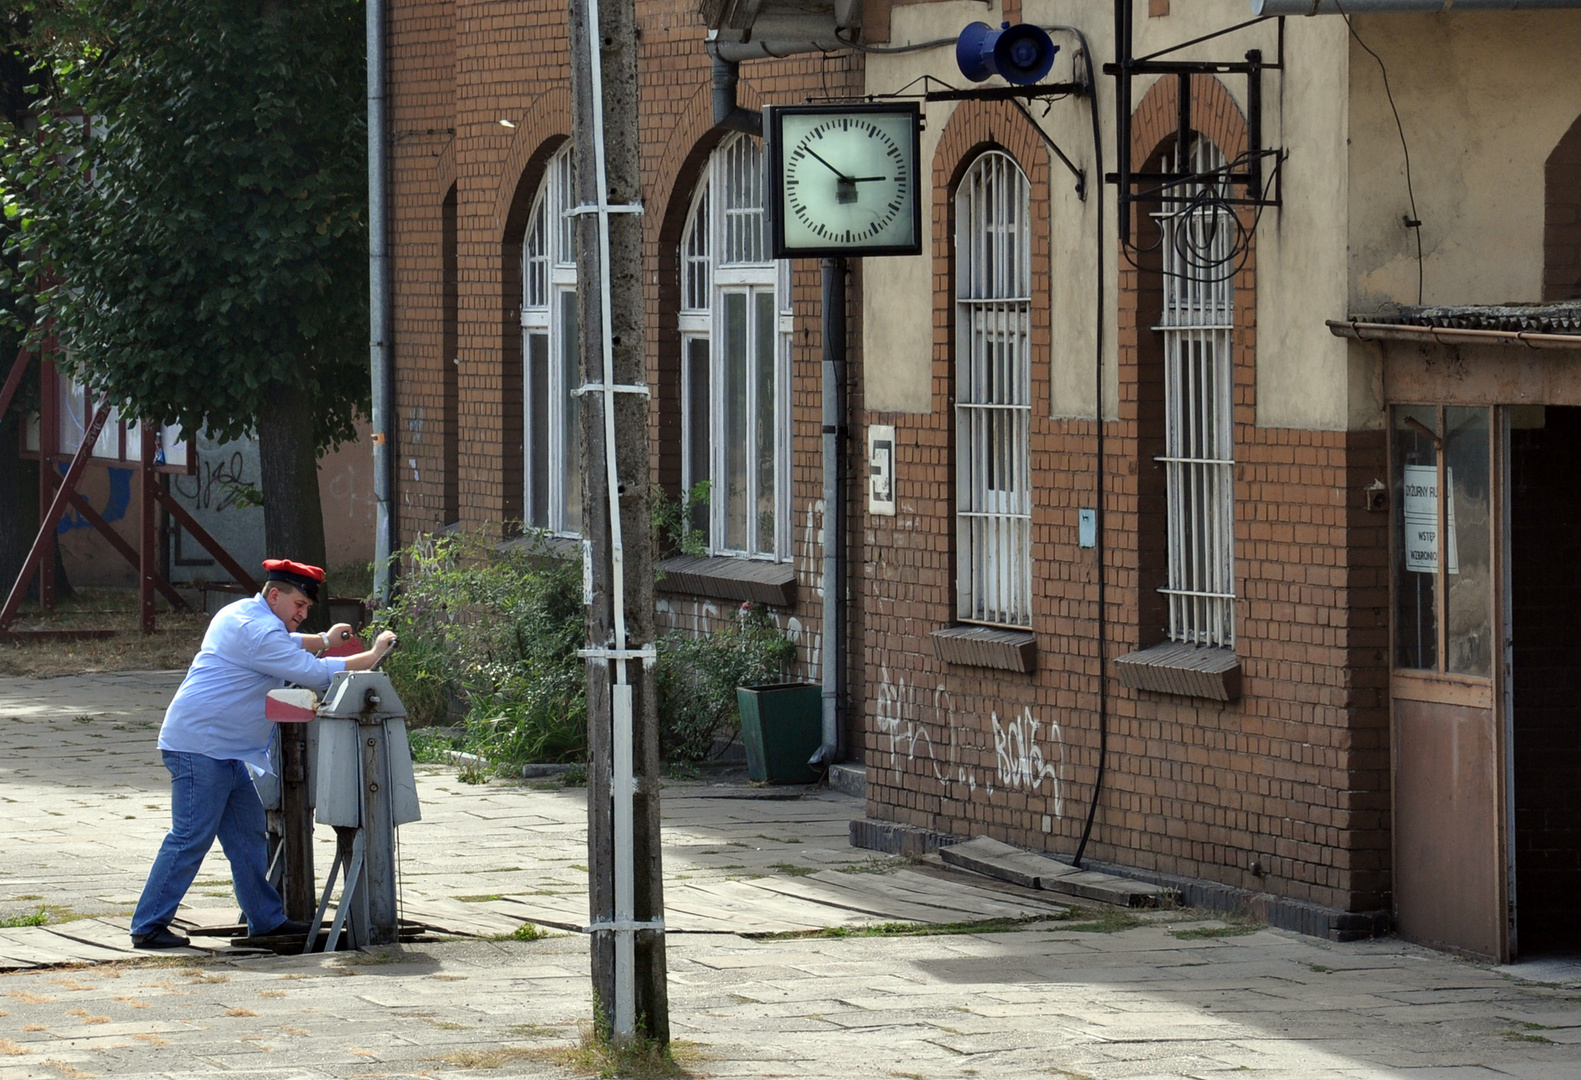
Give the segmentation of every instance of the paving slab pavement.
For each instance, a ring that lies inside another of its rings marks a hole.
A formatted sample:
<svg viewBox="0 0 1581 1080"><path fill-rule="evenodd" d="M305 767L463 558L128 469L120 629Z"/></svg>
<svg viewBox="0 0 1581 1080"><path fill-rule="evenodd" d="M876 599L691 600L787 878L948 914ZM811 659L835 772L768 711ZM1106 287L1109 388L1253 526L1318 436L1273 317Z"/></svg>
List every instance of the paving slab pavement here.
<svg viewBox="0 0 1581 1080"><path fill-rule="evenodd" d="M729 933L672 933L668 943L672 1029L688 1071L698 1076L1190 1078L1246 1073L1267 1077L1563 1079L1581 1076L1581 983L1550 964L1551 984L1390 940L1337 944L1176 911L1060 920L1055 913L1010 932L904 936L749 938ZM591 1016L586 943L578 934L557 934L537 941L453 940L324 957L160 957L0 974L0 1078L187 1077L227 1072L262 1078L568 1075L563 1055ZM168 788L152 742L158 714L179 676L158 674L0 681L0 917L37 908L124 919L168 820ZM504 898L552 897L566 911L584 890L583 792L529 784L465 785L451 768L420 768L425 822L401 830L403 876L408 901L495 913ZM823 792L792 801L735 798L696 783L665 788L667 890L861 878L877 887L932 873L846 847L846 822L862 808L849 795ZM234 916L224 861L216 849L194 889L192 918ZM1030 902L1015 891L957 876L952 882L998 903Z"/></svg>

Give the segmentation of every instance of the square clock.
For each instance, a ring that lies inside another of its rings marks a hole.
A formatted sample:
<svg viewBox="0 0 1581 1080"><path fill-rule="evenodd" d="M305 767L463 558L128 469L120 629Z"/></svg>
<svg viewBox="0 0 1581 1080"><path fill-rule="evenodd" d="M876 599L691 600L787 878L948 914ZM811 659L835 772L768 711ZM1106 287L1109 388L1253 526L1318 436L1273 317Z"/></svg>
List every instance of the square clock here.
<svg viewBox="0 0 1581 1080"><path fill-rule="evenodd" d="M901 103L770 106L765 115L768 193L774 258L843 256L920 255L921 251L919 182L920 110L916 102Z"/></svg>

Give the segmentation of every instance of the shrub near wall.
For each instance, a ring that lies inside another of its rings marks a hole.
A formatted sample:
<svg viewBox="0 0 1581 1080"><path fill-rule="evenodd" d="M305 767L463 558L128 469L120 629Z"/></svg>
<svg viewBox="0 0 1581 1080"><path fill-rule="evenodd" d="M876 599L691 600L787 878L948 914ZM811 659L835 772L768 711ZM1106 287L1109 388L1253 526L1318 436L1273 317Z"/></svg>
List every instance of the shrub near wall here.
<svg viewBox="0 0 1581 1080"><path fill-rule="evenodd" d="M579 563L552 555L546 540L496 548L476 533L427 538L404 551L400 595L377 621L400 634L401 645L384 663L416 729L449 723L453 708L464 710L464 720L455 735L413 739L421 753L461 748L498 764L585 761L587 744L585 663L576 655L585 638ZM778 681L795 655L794 647L761 607L743 605L732 624L712 635L697 637L673 633L658 641L657 684L661 753L666 761L700 761L712 755L718 737L734 738L740 729L734 687Z"/></svg>

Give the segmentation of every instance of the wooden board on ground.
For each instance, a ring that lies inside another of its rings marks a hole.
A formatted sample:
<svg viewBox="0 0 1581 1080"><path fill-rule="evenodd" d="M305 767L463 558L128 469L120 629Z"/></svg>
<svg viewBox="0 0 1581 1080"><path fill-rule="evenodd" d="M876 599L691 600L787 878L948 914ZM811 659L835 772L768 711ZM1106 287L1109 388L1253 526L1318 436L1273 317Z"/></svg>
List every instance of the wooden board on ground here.
<svg viewBox="0 0 1581 1080"><path fill-rule="evenodd" d="M94 946L126 955L133 953L128 919L96 918L85 918L47 928L58 936L86 945Z"/></svg>
<svg viewBox="0 0 1581 1080"><path fill-rule="evenodd" d="M833 927L851 927L871 924L874 920L860 913L797 896L779 893L759 887L769 878L711 882L693 882L666 892L666 922L671 928L680 932L728 932L747 935L815 931Z"/></svg>
<svg viewBox="0 0 1581 1080"><path fill-rule="evenodd" d="M119 950L78 941L55 934L45 927L22 927L0 930L0 964L10 969L95 962L123 959L125 954Z"/></svg>
<svg viewBox="0 0 1581 1080"><path fill-rule="evenodd" d="M518 923L526 921L539 925L581 933L590 920L586 894L534 894L505 896L482 905L498 914L515 919Z"/></svg>
<svg viewBox="0 0 1581 1080"><path fill-rule="evenodd" d="M1100 872L1081 870L1060 861L1020 849L986 837L979 837L967 842L939 849L939 857L945 863L1030 888L1058 892L1126 907L1146 907L1171 902L1177 897L1175 891L1167 887L1139 882Z"/></svg>
<svg viewBox="0 0 1581 1080"><path fill-rule="evenodd" d="M996 918L1016 919L1041 916L1054 917L1064 914L1065 908L1050 903L996 896L970 886L902 870L886 875L852 874L828 870L804 878L761 878L752 883L761 889L874 915L884 920L940 924Z"/></svg>
<svg viewBox="0 0 1581 1080"><path fill-rule="evenodd" d="M501 914L480 903L464 903L447 898L430 896L414 897L408 894L401 903L403 918L422 923L438 932L484 937L513 933L524 919Z"/></svg>

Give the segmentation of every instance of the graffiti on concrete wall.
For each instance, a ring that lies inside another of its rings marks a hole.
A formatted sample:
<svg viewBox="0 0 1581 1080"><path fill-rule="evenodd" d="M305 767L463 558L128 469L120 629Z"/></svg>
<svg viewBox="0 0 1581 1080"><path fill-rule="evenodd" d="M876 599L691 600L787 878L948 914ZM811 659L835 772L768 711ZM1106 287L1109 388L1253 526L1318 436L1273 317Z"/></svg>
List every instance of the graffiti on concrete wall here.
<svg viewBox="0 0 1581 1080"><path fill-rule="evenodd" d="M256 484L247 479L247 463L240 449L235 449L228 455L220 453L209 456L199 455L194 475L174 475L171 479L172 491L193 509L220 512L236 507L246 507L258 505L261 495Z"/></svg>
<svg viewBox="0 0 1581 1080"><path fill-rule="evenodd" d="M131 502L131 481L133 469L111 466L107 470L108 489L104 506L93 508L106 523L118 522L126 518ZM57 535L64 535L75 530L92 528L91 523L74 508L68 507L57 525ZM68 466L63 463L57 466L63 477Z"/></svg>

